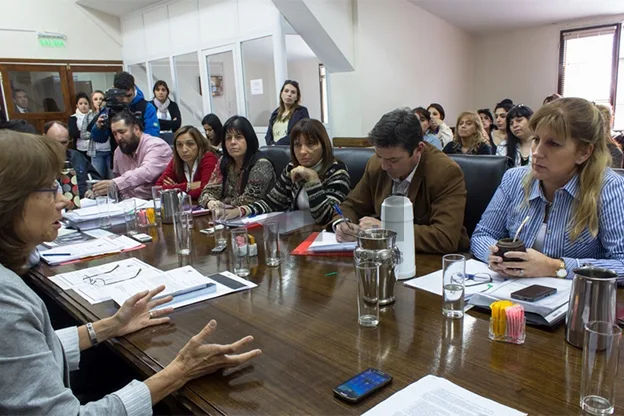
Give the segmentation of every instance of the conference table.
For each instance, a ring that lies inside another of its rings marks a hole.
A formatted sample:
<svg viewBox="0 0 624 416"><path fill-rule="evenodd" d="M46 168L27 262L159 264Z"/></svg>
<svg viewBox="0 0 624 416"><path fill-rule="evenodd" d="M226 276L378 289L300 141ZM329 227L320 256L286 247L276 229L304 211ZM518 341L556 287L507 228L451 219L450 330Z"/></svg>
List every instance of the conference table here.
<svg viewBox="0 0 624 416"><path fill-rule="evenodd" d="M361 414L399 390L429 374L442 377L477 394L530 414L566 415L581 414L579 403L582 351L566 343L563 325L553 330L527 327L526 342L522 345L493 342L488 339L488 314L472 309L461 319L446 319L441 315L442 297L396 283L396 304L381 309L379 326L374 329L359 327L357 320L356 284L352 258L331 256L293 256L289 253L319 226L308 226L280 237L281 266L265 267L261 227L250 228L249 233L257 239L259 254L252 261L250 280L257 284L256 288L177 309L171 315L171 324L146 329L122 338L108 341L108 346L126 358L132 367L147 378L169 364L187 341L213 318L219 325L210 342L229 343L247 335L254 335L253 348L261 348L264 354L242 367L218 372L193 381L173 395L190 413L221 415L342 415ZM173 226L165 224L148 230L154 240L143 249L58 267L39 266L27 275L27 279L82 323L111 316L117 309L112 301L91 305L72 291L63 292L45 276L93 266L133 256L164 270L190 264L205 275L232 269L229 248L220 254L213 254L214 238L198 231L208 226L209 217L194 218L191 256L182 258L176 254ZM371 366L393 375L393 383L356 405L347 404L333 396L332 388ZM416 258L418 276L441 269L441 256L418 254ZM624 404L624 371L619 368L616 410ZM111 231L124 233L124 226Z"/></svg>

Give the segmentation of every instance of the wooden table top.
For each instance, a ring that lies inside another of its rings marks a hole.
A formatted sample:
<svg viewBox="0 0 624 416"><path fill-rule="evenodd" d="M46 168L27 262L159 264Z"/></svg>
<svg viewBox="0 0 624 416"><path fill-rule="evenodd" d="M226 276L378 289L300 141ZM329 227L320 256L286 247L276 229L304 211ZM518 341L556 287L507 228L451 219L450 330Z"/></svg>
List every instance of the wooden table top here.
<svg viewBox="0 0 624 416"><path fill-rule="evenodd" d="M443 377L478 394L530 414L580 414L579 399L582 351L565 343L563 325L553 331L528 327L525 345L490 342L488 338L488 314L472 310L461 320L446 319L441 315L442 297L396 284L396 304L382 309L380 325L374 329L362 329L357 322L356 284L351 257L299 257L288 254L315 229L308 227L281 238L282 264L274 268L263 266L262 227L249 230L259 243L258 265L253 267L249 279L258 284L257 288L178 309L171 316L171 325L147 329L109 343L147 377L171 362L184 344L212 318L218 320L218 328L211 341L228 344L248 334L256 337L252 348L262 348L263 354L245 367L216 373L191 382L175 395L191 412L233 415L333 415L360 414L409 384L429 374ZM113 301L91 306L73 291L63 292L44 277L134 256L166 271L182 265L176 253L172 225L149 229L155 240L142 250L54 268L43 265L30 273L29 278L82 323L111 316L116 310ZM333 397L332 388L369 367L379 368L394 377L392 384L356 405L349 405ZM197 232L208 225L208 217L196 218L190 263L204 275L231 269L229 248L218 256L209 252L214 246L214 238ZM438 255L417 255L417 276L440 269L441 261ZM624 371L619 370L616 406L624 405Z"/></svg>

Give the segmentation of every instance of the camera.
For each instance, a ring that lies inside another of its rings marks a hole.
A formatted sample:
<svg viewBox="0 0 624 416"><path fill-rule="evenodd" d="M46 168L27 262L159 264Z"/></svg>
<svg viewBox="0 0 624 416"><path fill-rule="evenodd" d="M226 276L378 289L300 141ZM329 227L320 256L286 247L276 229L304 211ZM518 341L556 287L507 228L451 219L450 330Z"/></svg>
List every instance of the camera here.
<svg viewBox="0 0 624 416"><path fill-rule="evenodd" d="M121 101L120 98L126 95L128 91L124 90L115 88L110 88L105 92L104 97L104 107L101 113L105 118L103 128L107 129L110 128L110 121L116 114L121 112L125 110L130 112L128 105Z"/></svg>

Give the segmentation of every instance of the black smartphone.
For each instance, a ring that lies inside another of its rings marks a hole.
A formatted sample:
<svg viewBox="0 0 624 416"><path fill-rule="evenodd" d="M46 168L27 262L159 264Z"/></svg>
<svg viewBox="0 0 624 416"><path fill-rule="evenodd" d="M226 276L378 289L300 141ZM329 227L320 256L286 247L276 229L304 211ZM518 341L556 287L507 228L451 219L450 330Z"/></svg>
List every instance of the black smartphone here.
<svg viewBox="0 0 624 416"><path fill-rule="evenodd" d="M380 370L372 368L370 368L360 373L333 389L334 394L339 398L350 403L356 403L392 382L392 377L388 374Z"/></svg>
<svg viewBox="0 0 624 416"><path fill-rule="evenodd" d="M531 302L535 302L556 293L558 289L539 285L532 285L517 291L511 293L511 298L514 299Z"/></svg>

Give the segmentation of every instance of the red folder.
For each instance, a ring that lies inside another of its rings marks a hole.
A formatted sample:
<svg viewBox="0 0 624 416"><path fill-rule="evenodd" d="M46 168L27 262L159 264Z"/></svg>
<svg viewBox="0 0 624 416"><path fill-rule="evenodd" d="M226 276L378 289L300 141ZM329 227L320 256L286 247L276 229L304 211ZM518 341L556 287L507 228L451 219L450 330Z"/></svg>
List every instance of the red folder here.
<svg viewBox="0 0 624 416"><path fill-rule="evenodd" d="M326 252L311 252L308 250L311 245L315 240L320 233L318 232L313 232L298 246L291 252L291 255L308 256L328 256L349 257L353 257L353 251Z"/></svg>

